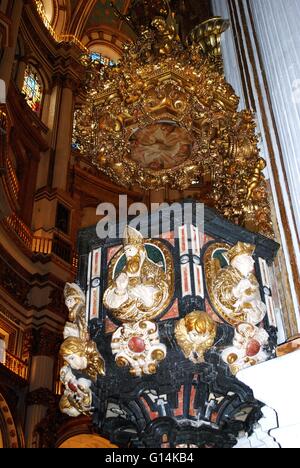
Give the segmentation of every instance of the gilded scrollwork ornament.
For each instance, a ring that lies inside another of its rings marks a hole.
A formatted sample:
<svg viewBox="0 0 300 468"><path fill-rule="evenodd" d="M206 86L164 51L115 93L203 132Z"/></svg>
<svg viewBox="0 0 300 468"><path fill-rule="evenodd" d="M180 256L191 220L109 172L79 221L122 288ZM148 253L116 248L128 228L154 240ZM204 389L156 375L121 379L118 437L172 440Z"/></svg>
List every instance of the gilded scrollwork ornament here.
<svg viewBox="0 0 300 468"><path fill-rule="evenodd" d="M263 161L259 153L255 119L250 111L238 111L239 100L231 86L226 81L220 66L220 37L229 24L220 18L214 18L198 26L189 36L188 44L178 37L174 16L168 7L165 13L152 19L133 43L125 45L123 58L118 67L99 69L94 66L87 67L87 103L80 111L76 119L75 138L83 155L91 160L96 167L118 184L133 188L138 186L151 191L167 187L182 190L188 189L204 178L211 181L210 201L220 213L232 221L268 236L273 236L271 224L267 188L263 173ZM183 142L179 147L174 135L184 133ZM158 136L150 140L151 133Z"/></svg>
<svg viewBox="0 0 300 468"><path fill-rule="evenodd" d="M88 335L87 328L85 313L86 304L85 301L85 295L78 285L74 283L67 283L64 290L65 299L65 303L68 308L69 312L69 321L66 325L64 331L64 337L65 339L71 336L75 336L83 340L86 340Z"/></svg>
<svg viewBox="0 0 300 468"><path fill-rule="evenodd" d="M81 378L77 379L73 373L71 368L69 365L65 365L60 372L60 378L61 382L65 385L65 389L59 404L61 412L66 414L71 417L77 417L82 414L87 415L92 414L92 393L90 389L92 383L89 379Z"/></svg>
<svg viewBox="0 0 300 468"><path fill-rule="evenodd" d="M60 410L71 417L76 417L81 414L88 415L92 414L93 410L92 406L92 394L90 389L92 382L96 381L98 375L105 376L105 363L97 348L96 343L91 340L89 336L86 319L86 310L85 295L78 285L67 283L64 290L65 298L65 303L69 310L69 320L66 324L64 330L64 341L61 346L60 351L60 355L63 360L64 364L60 372L60 380L63 384L65 388L64 393L60 401ZM82 377L77 379L73 373L73 370L83 374L88 378Z"/></svg>

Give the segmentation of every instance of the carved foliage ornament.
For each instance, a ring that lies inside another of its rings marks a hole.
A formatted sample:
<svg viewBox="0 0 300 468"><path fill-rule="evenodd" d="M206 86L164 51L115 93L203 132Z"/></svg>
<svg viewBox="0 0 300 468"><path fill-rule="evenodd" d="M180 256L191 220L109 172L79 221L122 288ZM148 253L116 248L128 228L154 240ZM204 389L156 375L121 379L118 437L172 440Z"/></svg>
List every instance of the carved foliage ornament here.
<svg viewBox="0 0 300 468"><path fill-rule="evenodd" d="M215 28L210 22L194 31L190 38L190 46L183 44L165 19L157 17L151 27L145 30L135 43L126 45L122 62L116 68L88 68L87 91L87 104L78 112L75 137L83 154L114 181L127 187L140 186L144 189L158 189L168 186L178 189L187 189L205 177L212 181L213 189L211 194L212 202L221 213L231 220L267 235L271 234L266 184L262 173L265 164L259 153L253 116L249 111L237 112L239 100L232 88L225 80L220 68L220 62L217 51L218 38L225 27L215 20ZM208 48L210 34L212 38L213 51Z"/></svg>

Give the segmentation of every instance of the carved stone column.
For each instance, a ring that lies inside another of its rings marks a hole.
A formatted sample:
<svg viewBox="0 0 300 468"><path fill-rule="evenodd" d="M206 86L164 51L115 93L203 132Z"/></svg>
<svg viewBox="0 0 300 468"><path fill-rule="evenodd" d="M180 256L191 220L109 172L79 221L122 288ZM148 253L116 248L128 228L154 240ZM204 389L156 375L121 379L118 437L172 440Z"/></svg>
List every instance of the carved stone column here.
<svg viewBox="0 0 300 468"><path fill-rule="evenodd" d="M45 417L47 410L55 400L55 396L53 392L53 376L54 360L58 353L59 346L61 341L60 336L44 328L39 330L35 331L33 350L33 354L31 368L29 393L27 399L27 411L25 435L26 435L26 447L34 447L37 443L35 429L38 423Z"/></svg>
<svg viewBox="0 0 300 468"><path fill-rule="evenodd" d="M24 181L22 185L20 196L20 203L22 214L23 219L29 226L31 225L33 208L34 198L38 168L39 161L39 157L38 153L32 154L30 158L27 166L24 172Z"/></svg>
<svg viewBox="0 0 300 468"><path fill-rule="evenodd" d="M71 152L71 147L73 123L73 102L74 92L76 88L76 83L68 76L64 79L59 115L59 121L55 154L55 161L53 175L53 180L52 187L58 189L66 191L67 184L68 170Z"/></svg>
<svg viewBox="0 0 300 468"><path fill-rule="evenodd" d="M60 106L63 84L63 77L59 74L55 74L52 79L52 85L48 99L47 117L45 114L43 109L43 119L49 129L48 141L49 149L43 156L40 162L38 171L37 186L37 190L43 187L52 187L53 173L55 158L55 151L60 120Z"/></svg>
<svg viewBox="0 0 300 468"><path fill-rule="evenodd" d="M60 72L53 76L52 89L47 97L48 107L48 112L43 115L44 120L49 128L48 139L49 150L40 158L37 180L33 219L33 230L40 236L51 236L56 225L56 221L58 202L70 210L74 209L74 200L68 192L67 188L68 176L71 153L71 147L73 123L74 92L76 88L76 77L71 72L64 75ZM69 225L69 231L64 233L69 236L73 229Z"/></svg>

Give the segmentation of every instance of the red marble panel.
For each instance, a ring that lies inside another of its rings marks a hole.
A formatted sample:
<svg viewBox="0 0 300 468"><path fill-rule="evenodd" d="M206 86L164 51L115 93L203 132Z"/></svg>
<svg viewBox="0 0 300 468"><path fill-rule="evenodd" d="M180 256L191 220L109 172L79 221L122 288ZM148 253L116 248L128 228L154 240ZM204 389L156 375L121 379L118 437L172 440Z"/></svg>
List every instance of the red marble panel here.
<svg viewBox="0 0 300 468"><path fill-rule="evenodd" d="M164 321L173 318L179 318L179 312L178 299L176 299L176 300L171 308L166 315L163 316L161 320Z"/></svg>
<svg viewBox="0 0 300 468"><path fill-rule="evenodd" d="M107 334L114 333L117 329L118 327L108 318L106 318L105 323L105 333Z"/></svg>
<svg viewBox="0 0 300 468"><path fill-rule="evenodd" d="M122 245L118 245L120 246L113 247L107 250L107 264L109 264L111 260L115 255L123 246Z"/></svg>

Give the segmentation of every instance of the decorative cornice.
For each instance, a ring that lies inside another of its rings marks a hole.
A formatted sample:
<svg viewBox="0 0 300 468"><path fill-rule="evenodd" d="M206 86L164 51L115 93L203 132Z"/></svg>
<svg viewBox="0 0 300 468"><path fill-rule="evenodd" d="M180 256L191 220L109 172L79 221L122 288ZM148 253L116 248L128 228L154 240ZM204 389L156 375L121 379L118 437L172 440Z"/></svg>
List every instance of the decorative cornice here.
<svg viewBox="0 0 300 468"><path fill-rule="evenodd" d="M65 307L63 294L64 282L52 274L41 275L37 273L35 274L31 274L25 269L13 258L5 250L1 245L0 248L0 273L1 287L18 303L27 310L31 310L34 309L35 311L49 309L59 316L66 317L67 311ZM41 308L30 306L29 296L28 296L32 288L39 288L41 290L48 286L52 287L49 296L49 302L40 307Z"/></svg>
<svg viewBox="0 0 300 468"><path fill-rule="evenodd" d="M7 310L0 302L0 316L2 315L5 319L6 322L7 320L15 325L19 327L21 324L20 320L15 317L14 315L7 311Z"/></svg>
<svg viewBox="0 0 300 468"><path fill-rule="evenodd" d="M24 388L28 385L27 381L23 379L13 372L6 367L1 364L0 365L0 375L1 385L11 388L15 390Z"/></svg>
<svg viewBox="0 0 300 468"><path fill-rule="evenodd" d="M118 201L119 195L127 194L128 197L133 201L142 201L143 195L137 191L133 191L123 187L118 186L107 177L101 173L97 174L95 172L95 168L92 169L93 173L77 164L72 167L72 190L81 194L81 196L84 194L90 198L93 198L97 204L104 201L114 202L112 201L114 200Z"/></svg>

